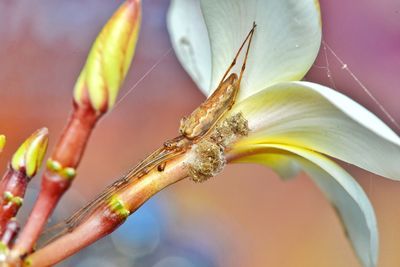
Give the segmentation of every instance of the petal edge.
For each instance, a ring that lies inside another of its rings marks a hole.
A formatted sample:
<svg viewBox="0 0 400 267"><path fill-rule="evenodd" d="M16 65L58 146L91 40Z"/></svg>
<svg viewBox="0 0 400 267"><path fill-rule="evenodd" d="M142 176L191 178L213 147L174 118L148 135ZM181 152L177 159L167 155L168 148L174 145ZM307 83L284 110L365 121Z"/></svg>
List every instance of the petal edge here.
<svg viewBox="0 0 400 267"><path fill-rule="evenodd" d="M249 126L252 131L248 138L243 139L239 143L244 144L265 143L278 143L307 148L339 159L391 179L400 180L400 169L398 163L400 159L400 138L388 127L374 115L357 103L342 94L324 86L307 82L289 82L276 84L250 97L235 105L232 113L242 112L249 122Z"/></svg>
<svg viewBox="0 0 400 267"><path fill-rule="evenodd" d="M241 162L255 162L253 155L258 154L268 154L271 148L275 154L279 149L283 152L282 154L297 161L310 176L310 177L325 194L329 199L338 212L353 247L359 259L365 267L373 267L377 265L378 243L378 235L377 224L373 208L368 198L359 184L345 171L331 160L317 153L301 148L277 144L271 144L267 145L255 145L244 147L238 147L231 152L236 161ZM241 152L246 156L240 157ZM287 151L293 154L287 155ZM260 157L257 160L259 164Z"/></svg>

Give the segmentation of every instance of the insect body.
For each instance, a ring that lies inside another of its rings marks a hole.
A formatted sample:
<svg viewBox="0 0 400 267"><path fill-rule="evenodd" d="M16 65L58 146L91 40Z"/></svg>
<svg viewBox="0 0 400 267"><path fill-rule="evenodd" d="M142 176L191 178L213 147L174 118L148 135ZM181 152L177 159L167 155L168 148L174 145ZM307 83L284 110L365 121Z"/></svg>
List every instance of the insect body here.
<svg viewBox="0 0 400 267"><path fill-rule="evenodd" d="M180 133L186 138L190 139L194 139L203 136L218 120L226 111L230 109L234 102L238 90L237 85L238 77L236 73L232 73L226 80L222 82L216 91L212 94L208 100L203 103L196 109L193 112L189 117L181 120Z"/></svg>
<svg viewBox="0 0 400 267"><path fill-rule="evenodd" d="M217 88L210 97L196 109L192 113L189 117L181 120L180 133L186 138L191 140L200 138L212 128L226 112L230 110L234 103L238 92L240 88L240 84L246 64L248 54L250 46L256 25L254 22L253 26L246 38L237 52L234 59L222 78ZM247 41L249 40L244 61L239 77L236 73L231 73L227 78L227 76L235 64L240 53Z"/></svg>
<svg viewBox="0 0 400 267"><path fill-rule="evenodd" d="M235 102L237 94L240 88L240 84L244 71L251 42L256 25L253 22L253 26L246 38L237 52L231 64L223 76L218 86L211 96L195 110L192 113L189 117L181 121L180 130L181 135L164 143L164 146L154 152L127 173L105 189L99 196L66 220L67 231L71 231L95 209L106 203L109 198L131 183L133 179L138 179L156 167L159 172L164 171L167 162L171 159L185 152L194 143L200 139L210 131L213 127L233 105ZM239 76L235 72L228 75L235 64L240 52L248 40L248 44L243 64Z"/></svg>

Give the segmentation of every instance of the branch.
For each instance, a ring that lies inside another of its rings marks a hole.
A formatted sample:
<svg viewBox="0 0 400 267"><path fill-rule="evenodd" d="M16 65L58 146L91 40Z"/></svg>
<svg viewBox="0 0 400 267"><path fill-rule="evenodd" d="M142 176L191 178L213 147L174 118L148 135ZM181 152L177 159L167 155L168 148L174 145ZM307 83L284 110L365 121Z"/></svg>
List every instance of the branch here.
<svg viewBox="0 0 400 267"><path fill-rule="evenodd" d="M14 154L5 175L3 177L0 182L0 236L3 235L8 223L17 213L22 204L26 189L28 184L40 168L45 153L46 153L48 141L48 130L45 128L41 128L33 133L29 138L27 138Z"/></svg>
<svg viewBox="0 0 400 267"><path fill-rule="evenodd" d="M14 249L18 250L21 255L31 251L42 230L53 210L62 196L70 186L75 175L75 169L79 164L88 140L98 118L94 110L90 108L85 108L75 105L75 108L66 127L63 132L60 139L53 152L51 157L48 161L46 170L43 175L40 193L26 224L16 242Z"/></svg>
<svg viewBox="0 0 400 267"><path fill-rule="evenodd" d="M235 141L249 133L248 124L241 112L227 117L210 130L206 135L194 140L178 138L172 139L183 145L183 154L177 155L171 159L160 163L163 168L153 168L143 176L139 175L125 187L120 187L100 206L90 213L88 218L79 224L68 233L64 235L30 255L27 259L30 266L45 266L55 264L112 232L146 201L155 194L170 185L188 176L195 182L203 182L219 173L225 165L227 159L225 155ZM165 144L172 144L168 140Z"/></svg>
<svg viewBox="0 0 400 267"><path fill-rule="evenodd" d="M30 252L39 236L53 210L62 196L71 184L91 133L96 123L102 115L112 108L128 70L134 54L139 30L141 15L141 0L128 0L122 4L102 29L91 49L86 62L77 80L74 90L74 107L73 112L65 129L47 164L47 168L43 176L40 193L25 227L17 240L14 248L21 256Z"/></svg>
<svg viewBox="0 0 400 267"><path fill-rule="evenodd" d="M29 266L49 266L57 263L112 232L120 225L124 222L128 215L137 210L141 205L155 194L166 187L183 179L188 176L188 152L168 162L164 170L160 171L156 168L127 186L121 190L117 191L112 199L104 205L95 210L93 214L71 231L30 255L26 260Z"/></svg>
<svg viewBox="0 0 400 267"><path fill-rule="evenodd" d="M6 172L1 181L0 189L0 193L2 194L0 201L0 236L2 236L6 230L6 226L10 219L14 217L22 204L23 199L29 179L27 177L23 172L13 170L10 166Z"/></svg>

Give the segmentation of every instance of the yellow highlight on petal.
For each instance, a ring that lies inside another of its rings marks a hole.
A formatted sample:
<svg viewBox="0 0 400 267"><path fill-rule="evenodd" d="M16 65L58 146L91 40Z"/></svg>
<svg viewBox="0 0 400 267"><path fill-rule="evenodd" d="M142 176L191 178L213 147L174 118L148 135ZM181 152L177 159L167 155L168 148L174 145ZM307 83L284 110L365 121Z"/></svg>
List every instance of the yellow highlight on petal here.
<svg viewBox="0 0 400 267"><path fill-rule="evenodd" d="M6 141L6 137L4 135L0 135L0 153L3 149Z"/></svg>
<svg viewBox="0 0 400 267"><path fill-rule="evenodd" d="M13 169L17 171L21 171L25 172L28 177L32 177L36 174L40 167L44 156L46 152L48 143L48 132L47 128L41 128L33 133L18 149L13 156L11 161L11 165Z"/></svg>
<svg viewBox="0 0 400 267"><path fill-rule="evenodd" d="M319 0L314 0L314 4L317 11L319 15L319 23L321 29L322 27L322 20L320 6Z"/></svg>
<svg viewBox="0 0 400 267"><path fill-rule="evenodd" d="M86 63L75 85L74 92L74 96L75 102L81 105L89 104L97 111L101 113L106 111L113 106L117 97L120 88L124 80L132 60L137 42L141 18L141 0L129 0L122 4L119 8L105 25L95 41L88 56Z"/></svg>

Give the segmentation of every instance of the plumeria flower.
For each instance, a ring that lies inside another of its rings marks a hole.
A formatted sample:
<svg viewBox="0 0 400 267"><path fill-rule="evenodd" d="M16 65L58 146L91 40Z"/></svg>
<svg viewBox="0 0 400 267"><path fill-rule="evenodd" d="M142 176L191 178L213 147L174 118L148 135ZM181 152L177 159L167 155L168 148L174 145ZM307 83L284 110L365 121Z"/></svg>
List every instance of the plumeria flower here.
<svg viewBox="0 0 400 267"><path fill-rule="evenodd" d="M305 171L324 193L338 212L353 247L363 266L376 266L378 250L378 235L376 218L371 204L361 187L349 174L328 157L333 157L388 178L400 180L400 138L387 126L373 114L346 96L327 87L310 82L300 81L312 65L319 50L321 39L321 23L319 3L314 0L172 0L168 16L168 27L174 49L182 65L205 95L210 95L217 85L254 21L257 25L247 62L247 66L236 103L227 116L241 112L247 120L250 130L249 135L238 140L227 153L228 162L256 162L272 168L283 178L293 177L301 170Z"/></svg>

